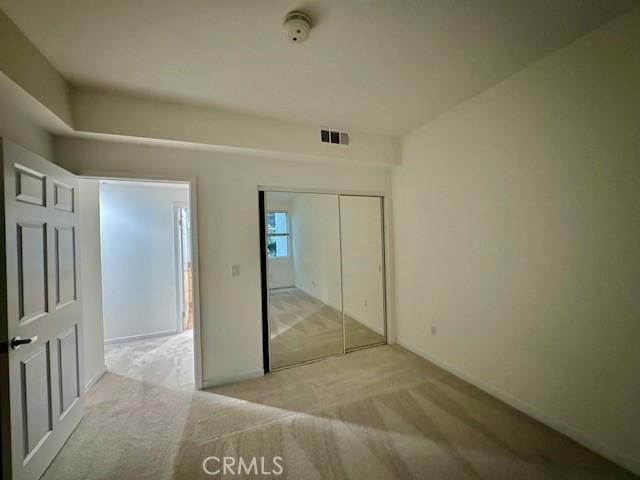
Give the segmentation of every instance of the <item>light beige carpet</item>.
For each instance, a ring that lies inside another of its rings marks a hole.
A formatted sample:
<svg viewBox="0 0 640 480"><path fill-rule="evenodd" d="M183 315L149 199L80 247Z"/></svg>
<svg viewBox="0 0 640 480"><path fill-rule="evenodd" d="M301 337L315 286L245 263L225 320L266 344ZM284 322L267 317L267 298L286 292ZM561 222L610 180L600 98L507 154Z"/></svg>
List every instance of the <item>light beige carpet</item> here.
<svg viewBox="0 0 640 480"><path fill-rule="evenodd" d="M630 479L635 477L564 437L398 346L381 346L270 374L261 378L203 392L192 392L175 386L173 378L166 383L148 366L142 379L109 372L88 394L86 416L44 476L46 480L103 479L188 479L215 478L204 475L201 462L208 456L254 457L283 457L284 474L261 478L314 479L506 479ZM146 354L150 363L154 356Z"/></svg>
<svg viewBox="0 0 640 480"><path fill-rule="evenodd" d="M345 346L350 349L383 343L385 337L345 314L344 341L343 337L342 313L312 296L297 288L271 289L269 301L270 314L269 316L271 337L270 342L271 367L274 369L328 356L343 353Z"/></svg>
<svg viewBox="0 0 640 480"><path fill-rule="evenodd" d="M105 345L105 364L110 372L133 379L159 384L172 388L185 388L193 391L194 385L194 363L193 330L189 329L179 334L159 337L149 339Z"/></svg>

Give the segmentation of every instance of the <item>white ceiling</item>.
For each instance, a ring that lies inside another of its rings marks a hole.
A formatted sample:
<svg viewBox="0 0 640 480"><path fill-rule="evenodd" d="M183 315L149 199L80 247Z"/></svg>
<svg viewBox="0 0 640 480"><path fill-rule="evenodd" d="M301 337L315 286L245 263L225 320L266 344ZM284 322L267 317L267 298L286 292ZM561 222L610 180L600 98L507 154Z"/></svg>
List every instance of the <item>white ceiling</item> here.
<svg viewBox="0 0 640 480"><path fill-rule="evenodd" d="M0 7L72 84L210 106L313 125L396 136L424 123L547 54L638 4L632 0L307 0L180 0L0 0ZM291 46L282 35L281 26L285 13L299 7L311 15L315 24L307 43Z"/></svg>

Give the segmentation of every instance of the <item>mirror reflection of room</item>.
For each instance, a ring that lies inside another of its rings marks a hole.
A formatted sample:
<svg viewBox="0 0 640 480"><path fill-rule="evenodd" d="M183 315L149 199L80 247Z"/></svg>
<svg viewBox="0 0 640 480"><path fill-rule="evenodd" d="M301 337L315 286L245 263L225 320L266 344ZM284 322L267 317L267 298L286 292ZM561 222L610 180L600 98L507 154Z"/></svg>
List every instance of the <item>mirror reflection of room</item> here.
<svg viewBox="0 0 640 480"><path fill-rule="evenodd" d="M367 346L384 343L384 277L381 202L380 197L351 197L327 194L280 192L266 192L265 197L266 246L268 270L270 365L272 369L298 364Z"/></svg>
<svg viewBox="0 0 640 480"><path fill-rule="evenodd" d="M271 368L278 368L344 352L340 268L340 251L338 197L334 195L271 192L266 194L266 207L267 245L269 284L269 316Z"/></svg>

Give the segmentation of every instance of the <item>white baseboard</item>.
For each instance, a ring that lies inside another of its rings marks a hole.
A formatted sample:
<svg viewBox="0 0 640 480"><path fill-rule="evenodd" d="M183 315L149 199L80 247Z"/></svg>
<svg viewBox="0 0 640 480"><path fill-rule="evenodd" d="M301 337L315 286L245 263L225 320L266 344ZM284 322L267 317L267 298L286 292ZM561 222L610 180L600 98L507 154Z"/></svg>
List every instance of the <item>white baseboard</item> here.
<svg viewBox="0 0 640 480"><path fill-rule="evenodd" d="M609 446L556 418L542 412L535 407L496 388L486 382L465 373L453 366L434 357L421 349L399 340L397 344L435 364L439 367L460 378L506 403L521 412L537 420L551 428L565 435L585 447L626 469L640 476L640 461L621 452L617 449Z"/></svg>
<svg viewBox="0 0 640 480"><path fill-rule="evenodd" d="M104 375L107 371L106 365L103 365L101 369L91 378L88 381L85 386L85 393L89 391Z"/></svg>
<svg viewBox="0 0 640 480"><path fill-rule="evenodd" d="M206 389L251 379L258 378L264 376L264 372L263 369L258 369L244 372L234 375L222 377L214 379L203 380L202 385L202 390Z"/></svg>
<svg viewBox="0 0 640 480"><path fill-rule="evenodd" d="M118 337L109 339L105 339L104 343L105 345L119 343L141 340L159 337L179 334L180 332L176 330L167 330L169 331L154 332L146 334L135 335L123 337Z"/></svg>

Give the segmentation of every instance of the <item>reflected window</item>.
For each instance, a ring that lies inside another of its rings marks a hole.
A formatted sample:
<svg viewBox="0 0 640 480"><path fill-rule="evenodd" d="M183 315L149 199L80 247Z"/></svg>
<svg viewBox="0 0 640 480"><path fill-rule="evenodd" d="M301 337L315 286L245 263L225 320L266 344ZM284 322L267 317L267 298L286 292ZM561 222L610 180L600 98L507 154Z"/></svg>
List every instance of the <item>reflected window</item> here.
<svg viewBox="0 0 640 480"><path fill-rule="evenodd" d="M289 228L289 216L288 212L278 211L271 211L267 213L267 248L268 256L274 258L289 257L289 239L290 235Z"/></svg>

